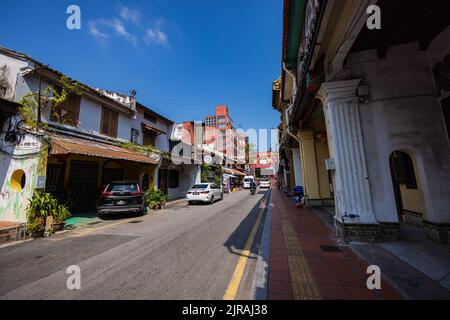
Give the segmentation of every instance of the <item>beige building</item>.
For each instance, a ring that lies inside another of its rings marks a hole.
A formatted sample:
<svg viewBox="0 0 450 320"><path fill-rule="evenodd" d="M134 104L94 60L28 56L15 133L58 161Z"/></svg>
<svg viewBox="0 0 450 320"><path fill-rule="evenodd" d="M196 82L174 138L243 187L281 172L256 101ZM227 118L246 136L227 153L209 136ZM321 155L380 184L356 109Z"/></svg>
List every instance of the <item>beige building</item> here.
<svg viewBox="0 0 450 320"><path fill-rule="evenodd" d="M292 1L284 0L282 77L274 83L274 106L281 114L283 168L280 172L289 193L294 184L303 186L310 206L330 205L335 202L335 218L339 233L344 239L383 240L397 238L399 223L412 223L422 227L430 239L450 243L450 173L449 112L450 88L448 74L450 67L450 29L448 17L450 2L444 1L328 0ZM378 17L381 29L376 29Z"/></svg>

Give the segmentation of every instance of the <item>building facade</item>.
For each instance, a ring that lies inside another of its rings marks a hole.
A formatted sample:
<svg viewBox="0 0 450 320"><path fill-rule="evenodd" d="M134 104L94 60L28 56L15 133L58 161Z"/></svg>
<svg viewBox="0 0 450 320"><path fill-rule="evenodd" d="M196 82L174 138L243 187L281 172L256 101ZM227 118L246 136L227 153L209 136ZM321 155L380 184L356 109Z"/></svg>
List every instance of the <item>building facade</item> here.
<svg viewBox="0 0 450 320"><path fill-rule="evenodd" d="M399 223L412 223L422 227L429 239L450 243L450 221L449 200L450 182L449 103L449 87L446 75L449 69L450 39L450 27L445 12L449 12L450 4L444 1L349 1L293 1L285 0L284 4L282 77L273 85L274 107L282 113L281 135L283 162L281 174L290 186L301 182L312 205L322 205L324 199L334 199L337 229L343 239L384 240L397 238ZM382 15L381 29L369 29L367 7L377 5Z"/></svg>
<svg viewBox="0 0 450 320"><path fill-rule="evenodd" d="M0 166L0 183L2 199L0 206L0 220L26 222L26 207L35 190L44 190L53 194L64 203L68 204L73 213L95 211L97 198L103 187L111 181L120 180L138 180L143 189L158 187L159 171L163 163L163 155L168 155L170 150L168 137L172 134L174 126L173 122L138 103L133 95L123 95L93 88L81 83L71 80L78 90L70 91L63 103L56 106L54 92L60 92L65 84L62 78L69 79L61 73L48 67L24 54L0 48L0 62L2 90L1 94L2 122ZM37 119L36 126L31 126L24 121L27 114L23 110L23 97L31 97L34 102L30 107L31 117ZM169 197L178 192L179 185L178 180L182 175L172 174L172 183L166 183L174 188L168 188Z"/></svg>

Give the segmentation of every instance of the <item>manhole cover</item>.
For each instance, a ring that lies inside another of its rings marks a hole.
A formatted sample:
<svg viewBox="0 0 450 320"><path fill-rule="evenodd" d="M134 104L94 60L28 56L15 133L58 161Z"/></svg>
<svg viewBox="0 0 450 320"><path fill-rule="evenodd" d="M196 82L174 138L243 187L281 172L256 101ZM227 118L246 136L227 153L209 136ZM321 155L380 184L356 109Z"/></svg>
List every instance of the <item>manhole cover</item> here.
<svg viewBox="0 0 450 320"><path fill-rule="evenodd" d="M135 224L143 222L142 220L135 220L128 222L131 223Z"/></svg>
<svg viewBox="0 0 450 320"><path fill-rule="evenodd" d="M341 248L340 248L337 246L330 246L326 245L322 245L320 246L322 251L327 252L342 252Z"/></svg>

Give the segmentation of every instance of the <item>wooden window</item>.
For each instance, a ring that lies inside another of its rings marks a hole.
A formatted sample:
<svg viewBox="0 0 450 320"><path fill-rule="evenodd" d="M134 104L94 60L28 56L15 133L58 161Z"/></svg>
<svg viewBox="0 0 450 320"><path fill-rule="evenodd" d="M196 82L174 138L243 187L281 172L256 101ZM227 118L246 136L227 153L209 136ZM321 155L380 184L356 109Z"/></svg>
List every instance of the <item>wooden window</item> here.
<svg viewBox="0 0 450 320"><path fill-rule="evenodd" d="M148 130L144 130L143 133L143 145L149 145L155 147L156 145L156 139L157 135L155 132Z"/></svg>
<svg viewBox="0 0 450 320"><path fill-rule="evenodd" d="M102 110L101 124L100 129L100 133L112 137L116 138L117 137L118 125L118 113L107 108L103 107Z"/></svg>
<svg viewBox="0 0 450 320"><path fill-rule="evenodd" d="M403 152L397 151L392 154L392 156L394 171L395 180L400 184L405 184L408 189L417 189L417 184L415 176L414 167L412 160L409 155Z"/></svg>
<svg viewBox="0 0 450 320"><path fill-rule="evenodd" d="M50 120L56 122L57 122L75 127L79 126L78 125L81 96L77 95L70 92L65 102L60 104L57 106L53 106L51 110ZM62 89L56 85L54 90L60 93Z"/></svg>

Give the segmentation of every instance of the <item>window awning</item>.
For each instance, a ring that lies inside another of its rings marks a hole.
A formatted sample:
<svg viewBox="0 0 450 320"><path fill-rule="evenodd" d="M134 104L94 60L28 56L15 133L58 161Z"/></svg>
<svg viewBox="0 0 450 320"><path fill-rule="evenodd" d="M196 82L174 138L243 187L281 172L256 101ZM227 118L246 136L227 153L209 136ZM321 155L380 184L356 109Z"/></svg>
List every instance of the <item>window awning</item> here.
<svg viewBox="0 0 450 320"><path fill-rule="evenodd" d="M228 168L225 168L223 169L224 173L225 173L237 176L245 176L245 174L237 170Z"/></svg>
<svg viewBox="0 0 450 320"><path fill-rule="evenodd" d="M72 154L120 160L124 160L142 163L153 164L158 164L161 156L155 153L151 154L144 154L133 150L110 144L85 139L62 135L50 135L50 147L51 145L50 155L56 156L61 155L67 155Z"/></svg>
<svg viewBox="0 0 450 320"><path fill-rule="evenodd" d="M162 134L166 134L166 132L155 127L144 123L142 123L142 128L146 130L151 131L157 134L158 135Z"/></svg>

